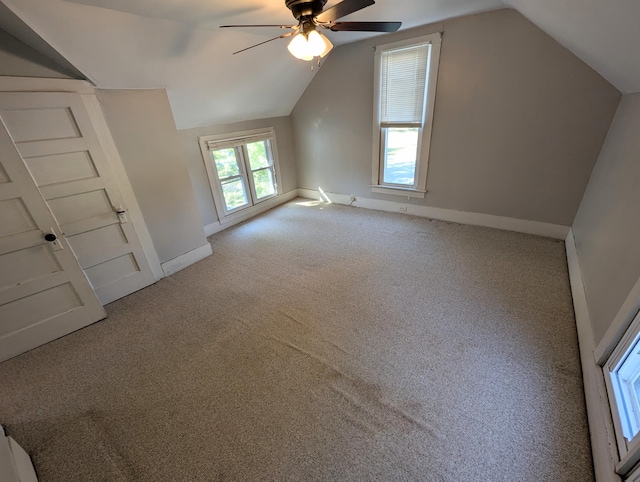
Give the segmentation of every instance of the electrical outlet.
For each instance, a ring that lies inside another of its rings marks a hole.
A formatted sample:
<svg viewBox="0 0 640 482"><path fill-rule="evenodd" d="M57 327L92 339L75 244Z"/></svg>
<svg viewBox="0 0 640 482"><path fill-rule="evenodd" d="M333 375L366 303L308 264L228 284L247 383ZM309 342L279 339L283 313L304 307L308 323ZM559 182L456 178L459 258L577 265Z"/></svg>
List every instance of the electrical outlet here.
<svg viewBox="0 0 640 482"><path fill-rule="evenodd" d="M407 206L399 206L398 210L399 212L403 212L406 213L407 211Z"/></svg>

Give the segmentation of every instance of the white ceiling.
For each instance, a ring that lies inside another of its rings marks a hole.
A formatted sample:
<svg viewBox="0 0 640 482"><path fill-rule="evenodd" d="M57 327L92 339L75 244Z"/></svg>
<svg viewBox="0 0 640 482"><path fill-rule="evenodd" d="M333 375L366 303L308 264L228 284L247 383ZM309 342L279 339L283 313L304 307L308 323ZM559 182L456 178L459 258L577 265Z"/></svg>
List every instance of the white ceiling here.
<svg viewBox="0 0 640 482"><path fill-rule="evenodd" d="M19 17L75 66L99 86L105 88L167 88L178 128L217 124L284 115L288 115L314 75L308 63L296 60L286 50L287 40L278 40L235 56L232 52L284 33L278 29L218 29L221 24L291 24L296 22L282 0L83 0L1 0ZM350 16L345 20L402 21L404 29L453 17L508 6L516 9L579 56L623 92L640 92L640 64L636 49L640 42L640 0L378 0L376 4ZM366 34L347 32L329 34L335 46L364 38ZM338 1L329 0L327 8Z"/></svg>

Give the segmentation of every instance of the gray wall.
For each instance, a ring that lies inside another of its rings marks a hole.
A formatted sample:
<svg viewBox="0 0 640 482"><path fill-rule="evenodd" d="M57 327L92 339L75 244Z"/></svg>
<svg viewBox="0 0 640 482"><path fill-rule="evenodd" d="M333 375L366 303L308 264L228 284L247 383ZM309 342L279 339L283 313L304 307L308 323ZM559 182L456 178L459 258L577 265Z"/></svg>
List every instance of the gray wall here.
<svg viewBox="0 0 640 482"><path fill-rule="evenodd" d="M268 127L275 127L278 150L278 156L282 181L282 192L285 193L298 188L296 165L293 150L291 122L289 117L277 117L230 124L187 129L178 131L184 154L186 159L203 225L214 223L218 219L203 159L198 140L201 136L229 133Z"/></svg>
<svg viewBox="0 0 640 482"><path fill-rule="evenodd" d="M406 203L406 198L371 193L374 50L371 46L435 32L444 28L426 198L412 203L567 225L571 225L620 98L620 93L593 70L515 11L506 9L466 17L339 47L328 58L293 110L294 144L298 168L299 187L360 196Z"/></svg>
<svg viewBox="0 0 640 482"><path fill-rule="evenodd" d="M194 196L184 156L181 148L167 95L165 90L100 90L98 94L107 121L161 262L167 261L207 243Z"/></svg>
<svg viewBox="0 0 640 482"><path fill-rule="evenodd" d="M640 252L638 241L640 235L640 93L623 97L597 163L595 167L573 226L573 230L587 298L596 344L600 341L632 288L640 276Z"/></svg>
<svg viewBox="0 0 640 482"><path fill-rule="evenodd" d="M28 77L51 78L73 78L80 77L74 75L37 51L4 31L0 29L0 76L13 76Z"/></svg>

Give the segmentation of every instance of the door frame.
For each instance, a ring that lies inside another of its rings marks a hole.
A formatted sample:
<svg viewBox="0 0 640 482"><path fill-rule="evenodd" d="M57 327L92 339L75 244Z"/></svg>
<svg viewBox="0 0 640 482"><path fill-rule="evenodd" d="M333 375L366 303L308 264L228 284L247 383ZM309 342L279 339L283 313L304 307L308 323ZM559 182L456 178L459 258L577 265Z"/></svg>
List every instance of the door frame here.
<svg viewBox="0 0 640 482"><path fill-rule="evenodd" d="M53 79L18 77L0 77L0 93L71 93L78 94L86 110L95 130L98 140L104 152L115 181L127 207L127 213L136 229L144 254L148 260L155 282L165 277L160 261L149 231L132 188L127 174L105 118L102 108L97 98L94 86L84 80L64 79Z"/></svg>

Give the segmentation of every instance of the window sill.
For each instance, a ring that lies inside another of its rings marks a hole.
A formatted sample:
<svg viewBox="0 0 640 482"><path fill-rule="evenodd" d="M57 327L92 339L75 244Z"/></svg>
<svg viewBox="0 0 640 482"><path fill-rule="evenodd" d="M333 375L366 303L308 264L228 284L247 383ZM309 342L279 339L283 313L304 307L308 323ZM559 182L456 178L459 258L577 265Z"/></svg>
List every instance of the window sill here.
<svg viewBox="0 0 640 482"><path fill-rule="evenodd" d="M413 188L406 188L394 186L370 185L372 192L391 195L396 195L406 197L417 198L424 199L426 195L427 190L421 190Z"/></svg>
<svg viewBox="0 0 640 482"><path fill-rule="evenodd" d="M230 223L236 223L243 221L274 207L280 203L280 199L283 195L280 193L276 194L263 199L253 205L249 205L238 210L230 212L218 220L221 225L224 225Z"/></svg>

